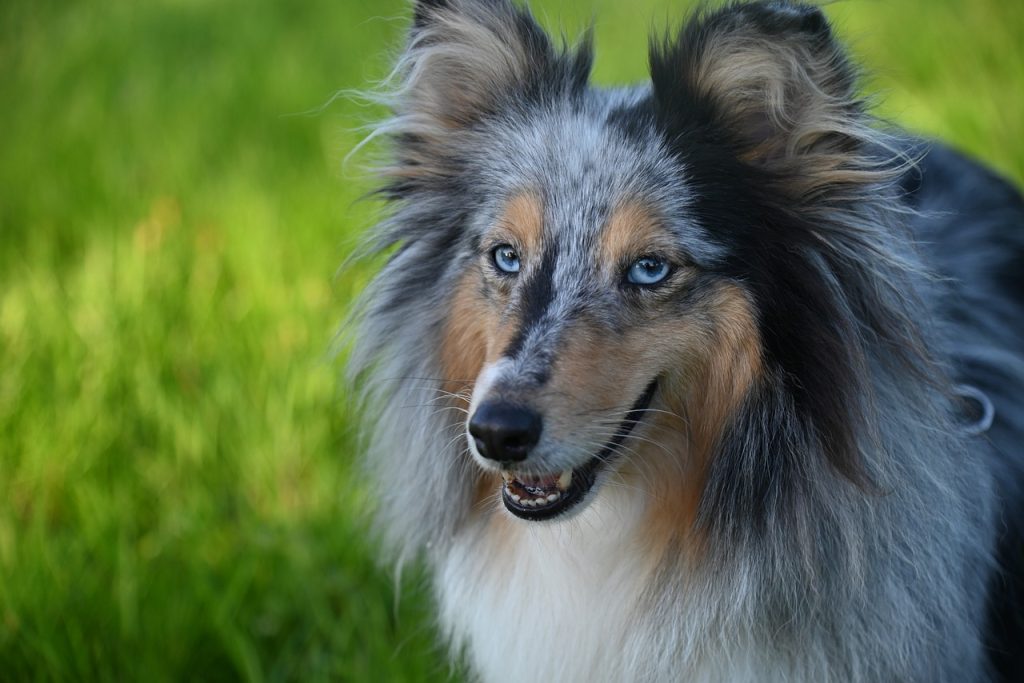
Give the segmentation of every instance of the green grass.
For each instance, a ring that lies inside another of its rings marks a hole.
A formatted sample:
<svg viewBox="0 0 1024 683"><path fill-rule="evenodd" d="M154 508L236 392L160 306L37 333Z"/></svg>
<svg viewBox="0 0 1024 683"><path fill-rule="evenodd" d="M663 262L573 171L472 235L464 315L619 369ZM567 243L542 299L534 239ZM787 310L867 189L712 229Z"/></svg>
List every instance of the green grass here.
<svg viewBox="0 0 1024 683"><path fill-rule="evenodd" d="M355 416L329 351L334 333L371 266L334 273L379 207L356 200L370 187L355 165L343 171L341 160L362 136L355 128L381 113L343 98L321 108L338 89L358 88L386 73L387 55L403 32L402 3L318 0L299 3L180 0L77 2L8 0L0 5L0 472L0 678L7 680L289 680L402 681L443 680L451 675L435 639L421 572L409 572L396 602L390 573L378 566L365 521L370 502L356 462ZM919 131L950 139L1020 181L1024 179L1024 5L996 0L849 1L829 8L884 92L882 113ZM596 16L599 81L618 84L643 77L647 28L683 13L681 2L535 2L548 25L574 32Z"/></svg>

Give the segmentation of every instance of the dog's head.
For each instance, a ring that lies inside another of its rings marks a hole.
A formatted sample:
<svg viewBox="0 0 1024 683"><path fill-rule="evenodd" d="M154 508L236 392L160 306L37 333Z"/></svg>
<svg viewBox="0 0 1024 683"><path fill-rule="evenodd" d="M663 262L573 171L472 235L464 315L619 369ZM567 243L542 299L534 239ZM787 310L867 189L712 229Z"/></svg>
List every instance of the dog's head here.
<svg viewBox="0 0 1024 683"><path fill-rule="evenodd" d="M395 102L396 155L383 192L405 208L390 239L403 245L385 273L391 305L442 310L424 334L449 393L466 409L463 444L511 513L528 521L555 518L593 497L605 477L630 470L692 517L716 485L720 495L760 495L755 484L709 482L731 452L777 458L788 449L814 447L837 472L856 479L860 468L854 426L859 418L863 334L890 339L906 332L879 305L865 318L847 293L865 281L857 251L874 239L867 207L882 197L890 172L869 151L875 139L855 93L854 74L818 8L779 1L731 5L692 19L676 37L652 44L650 86L605 91L590 86L591 45L559 50L526 11L504 0L424 0L416 4L414 27L398 70L405 80Z"/></svg>

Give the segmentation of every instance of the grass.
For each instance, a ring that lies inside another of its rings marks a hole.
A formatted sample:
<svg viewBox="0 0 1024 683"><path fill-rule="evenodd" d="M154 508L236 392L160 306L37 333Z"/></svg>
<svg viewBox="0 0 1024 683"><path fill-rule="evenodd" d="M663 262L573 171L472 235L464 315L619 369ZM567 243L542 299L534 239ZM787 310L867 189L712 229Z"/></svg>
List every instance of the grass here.
<svg viewBox="0 0 1024 683"><path fill-rule="evenodd" d="M386 72L387 55L404 30L402 2L152 0L146 3L7 0L0 7L0 402L0 673L5 680L254 680L424 681L453 677L434 638L422 573L410 572L397 602L391 575L377 564L365 520L371 503L357 469L354 415L329 347L347 306L372 271L369 264L334 274L379 207L357 200L370 186L354 167L343 171L341 160L362 136L355 128L381 113L344 97L322 107L338 89L359 88ZM828 7L883 91L882 113L917 130L952 141L1024 181L1024 6L995 0L850 1ZM683 13L680 1L629 2L535 2L548 25L574 31L597 17L598 81L623 84L643 77L646 29Z"/></svg>

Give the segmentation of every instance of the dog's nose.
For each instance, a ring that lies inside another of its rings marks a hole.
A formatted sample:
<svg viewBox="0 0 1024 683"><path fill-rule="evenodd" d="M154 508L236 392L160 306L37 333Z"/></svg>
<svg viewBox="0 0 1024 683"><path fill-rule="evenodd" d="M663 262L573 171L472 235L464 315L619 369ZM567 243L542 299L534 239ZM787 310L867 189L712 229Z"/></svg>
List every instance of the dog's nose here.
<svg viewBox="0 0 1024 683"><path fill-rule="evenodd" d="M542 418L536 412L520 406L501 402L485 402L478 407L469 422L469 431L481 456L493 460L503 462L519 462L525 459L539 440L542 428Z"/></svg>

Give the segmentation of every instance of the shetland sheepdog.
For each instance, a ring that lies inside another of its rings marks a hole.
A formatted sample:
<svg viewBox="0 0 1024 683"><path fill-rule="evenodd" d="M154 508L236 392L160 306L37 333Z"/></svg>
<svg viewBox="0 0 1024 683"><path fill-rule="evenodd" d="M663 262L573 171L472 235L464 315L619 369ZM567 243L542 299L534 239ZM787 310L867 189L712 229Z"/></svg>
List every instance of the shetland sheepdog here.
<svg viewBox="0 0 1024 683"><path fill-rule="evenodd" d="M382 535L398 559L422 558L431 568L441 628L481 681L637 681L839 683L1021 681L1024 442L1024 206L1016 190L964 156L877 124L859 91L856 71L819 8L787 1L735 3L699 10L675 34L651 42L649 83L615 90L591 86L592 41L572 47L551 40L526 9L508 0L420 0L386 97L393 115L377 129L392 142L380 190L391 209L372 237L388 261L367 289L351 366L367 398L369 463L376 481Z"/></svg>

